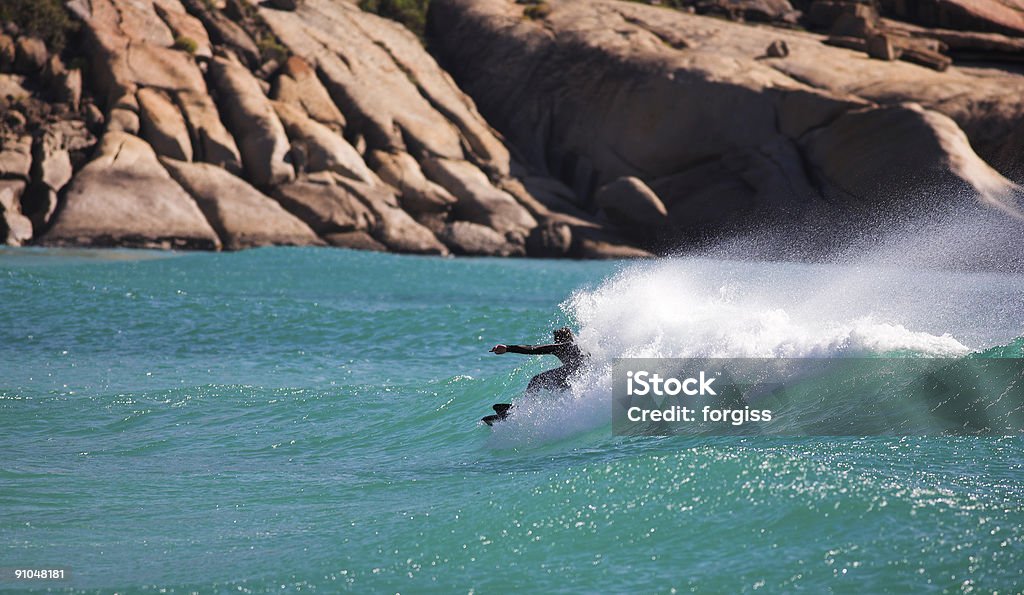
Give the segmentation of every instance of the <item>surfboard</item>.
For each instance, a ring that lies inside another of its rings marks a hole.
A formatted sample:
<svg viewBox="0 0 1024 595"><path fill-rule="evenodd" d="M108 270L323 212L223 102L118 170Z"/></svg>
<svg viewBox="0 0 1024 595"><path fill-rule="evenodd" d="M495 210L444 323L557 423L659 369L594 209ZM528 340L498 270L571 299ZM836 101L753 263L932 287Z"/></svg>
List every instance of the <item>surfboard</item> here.
<svg viewBox="0 0 1024 595"><path fill-rule="evenodd" d="M494 404L491 408L495 411L495 415L487 415L480 420L489 426L493 426L494 423L504 420L510 415L513 404Z"/></svg>

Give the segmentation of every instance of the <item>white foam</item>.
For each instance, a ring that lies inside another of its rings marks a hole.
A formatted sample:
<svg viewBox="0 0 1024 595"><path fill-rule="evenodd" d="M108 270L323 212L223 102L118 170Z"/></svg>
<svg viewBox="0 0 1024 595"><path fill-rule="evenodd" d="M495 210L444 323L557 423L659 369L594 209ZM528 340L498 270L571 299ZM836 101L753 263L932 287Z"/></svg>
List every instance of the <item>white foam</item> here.
<svg viewBox="0 0 1024 595"><path fill-rule="evenodd" d="M673 259L630 267L592 291L579 291L563 304L564 311L579 324L581 345L600 362L618 357L819 357L877 354L899 351L929 356L961 356L971 350L949 334L937 335L908 329L899 319L880 319L867 304L845 304L839 295L828 305L818 305L821 294L834 288L806 267L789 267L793 273L786 274L787 265L723 263L719 261ZM828 269L819 265L818 273Z"/></svg>
<svg viewBox="0 0 1024 595"><path fill-rule="evenodd" d="M972 351L948 332L937 334L914 329L907 320L919 321L928 308L893 289L902 277L834 265L800 265L780 263L743 263L706 259L665 259L632 264L595 288L575 292L561 307L579 331L581 349L591 354L591 366L565 394L538 396L517 401L515 415L496 427L492 444L505 446L557 440L608 424L611 416L611 363L619 357L681 358L692 357L845 357L892 354L956 358Z"/></svg>

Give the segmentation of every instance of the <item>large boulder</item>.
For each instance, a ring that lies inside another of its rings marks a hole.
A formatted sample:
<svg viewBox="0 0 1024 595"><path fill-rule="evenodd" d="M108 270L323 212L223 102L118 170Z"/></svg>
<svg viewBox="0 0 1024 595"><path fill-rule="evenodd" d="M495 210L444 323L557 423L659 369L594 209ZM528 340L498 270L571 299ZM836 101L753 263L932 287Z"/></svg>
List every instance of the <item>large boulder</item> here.
<svg viewBox="0 0 1024 595"><path fill-rule="evenodd" d="M130 109L123 107L115 107L110 109L105 117L107 124L106 130L110 132L122 132L133 135L138 135L141 129L141 120L138 109Z"/></svg>
<svg viewBox="0 0 1024 595"><path fill-rule="evenodd" d="M164 47L170 47L175 40L171 31L157 13L153 1L125 0L90 0L86 2L68 2L66 6L87 24L87 33L99 38L101 42L109 47L117 46L124 47L130 43Z"/></svg>
<svg viewBox="0 0 1024 595"><path fill-rule="evenodd" d="M212 45L208 33L200 20L189 14L179 0L153 0L154 7L157 13L170 29L175 39L175 44L192 42L195 44L194 55L206 58L212 57Z"/></svg>
<svg viewBox="0 0 1024 595"><path fill-rule="evenodd" d="M457 201L445 188L427 179L416 160L406 152L393 152L375 151L370 154L369 158L374 165L376 173L383 181L398 190L400 203L405 210L418 217L438 216L444 218Z"/></svg>
<svg viewBox="0 0 1024 595"><path fill-rule="evenodd" d="M457 218L488 226L501 233L510 232L526 233L538 224L533 216L509 194L493 186L485 174L477 167L467 161L439 158L428 158L423 161L424 171L428 177L451 192L458 199L453 208L453 213Z"/></svg>
<svg viewBox="0 0 1024 595"><path fill-rule="evenodd" d="M559 258L567 256L572 248L572 230L569 224L557 221L545 221L533 230L527 238L525 246L528 254L533 257L544 258Z"/></svg>
<svg viewBox="0 0 1024 595"><path fill-rule="evenodd" d="M428 228L414 220L411 216L400 208L382 203L370 203L378 217L378 224L375 228L373 237L394 252L417 254L440 255L449 255L449 250Z"/></svg>
<svg viewBox="0 0 1024 595"><path fill-rule="evenodd" d="M94 140L81 123L73 121L66 121L58 124L51 124L39 130L33 138L32 153L33 159L32 182L22 201L23 212L32 219L35 230L42 230L48 223L58 207L58 194L72 178L73 170L71 151L80 150L89 146Z"/></svg>
<svg viewBox="0 0 1024 595"><path fill-rule="evenodd" d="M372 235L364 231L352 231L348 232L336 232L327 234L323 237L331 246L356 250L387 252L388 248L383 244L374 239Z"/></svg>
<svg viewBox="0 0 1024 595"><path fill-rule="evenodd" d="M95 158L76 174L68 186L63 204L56 215L52 226L42 239L42 243L48 245L115 246L203 249L220 249L220 241L195 202L168 174L149 145L139 138L121 132L108 132L101 141Z"/></svg>
<svg viewBox="0 0 1024 595"><path fill-rule="evenodd" d="M446 225L439 238L456 254L479 256L524 256L526 252L523 245L511 242L507 238L488 227L466 221L457 221Z"/></svg>
<svg viewBox="0 0 1024 595"><path fill-rule="evenodd" d="M652 180L649 185L657 195L669 199L666 205L672 227L682 233L694 232L728 226L736 218L756 211L758 207L758 185L761 181L748 173L745 166L748 161L740 156L733 154L718 160L696 165L671 175Z"/></svg>
<svg viewBox="0 0 1024 595"><path fill-rule="evenodd" d="M651 253L623 242L618 236L598 227L586 226L579 226L572 229L572 245L569 255L575 258L586 259L624 259L647 258L653 256Z"/></svg>
<svg viewBox="0 0 1024 595"><path fill-rule="evenodd" d="M141 136L150 143L157 154L173 159L191 161L193 157L192 146L186 122L178 108L160 91L150 88L142 88L136 93L140 109L140 122Z"/></svg>
<svg viewBox="0 0 1024 595"><path fill-rule="evenodd" d="M209 64L209 74L220 94L227 118L229 128L237 141L248 180L259 186L274 186L292 181L296 175L292 166L288 161L289 144L287 135L269 100L264 94L258 82L246 67L224 58L214 58Z"/></svg>
<svg viewBox="0 0 1024 595"><path fill-rule="evenodd" d="M192 57L186 52L161 46L130 42L128 46L122 50L113 52L111 66L117 83L130 90L132 84L139 86L152 87L169 90L179 90L206 91L206 85L202 74Z"/></svg>
<svg viewBox="0 0 1024 595"><path fill-rule="evenodd" d="M164 158L162 162L172 176L196 201L206 217L220 237L225 248L230 250L269 245L322 245L323 243L308 226L283 208L278 202L263 194L241 179L220 168L207 164L189 163Z"/></svg>
<svg viewBox="0 0 1024 595"><path fill-rule="evenodd" d="M388 190L379 186L373 186L344 178L334 177L338 186L359 197L375 216L376 220L371 230L373 237L392 251L406 253L447 255L448 250L429 229L420 224L398 206L395 196Z"/></svg>
<svg viewBox="0 0 1024 595"><path fill-rule="evenodd" d="M193 149L193 158L197 161L202 161L216 165L236 174L242 174L241 157L236 143L222 123L216 106L211 98L205 91L180 91L175 94L176 103L179 105L188 125Z"/></svg>
<svg viewBox="0 0 1024 595"><path fill-rule="evenodd" d="M20 212L20 199L27 184L21 180L0 179L0 244L19 246L29 241L33 234L33 227L31 221Z"/></svg>
<svg viewBox="0 0 1024 595"><path fill-rule="evenodd" d="M341 136L326 126L312 119L301 109L289 103L273 102L274 108L284 127L293 146L301 149L303 156L302 168L309 172L328 171L370 184L377 181L355 148Z"/></svg>
<svg viewBox="0 0 1024 595"><path fill-rule="evenodd" d="M963 131L948 117L912 103L878 109L868 109L849 112L830 124L809 133L803 142L809 163L823 184L826 198L835 201L854 201L876 207L880 204L887 205L890 212L900 208L899 201L911 193L919 194L917 205L929 200L945 202L949 199L943 195L963 191L976 193L983 202L1024 216L1018 201L1022 195L1021 189L994 170L973 152ZM915 172L913 179L904 172Z"/></svg>
<svg viewBox="0 0 1024 595"><path fill-rule="evenodd" d="M313 180L309 179L278 187L274 195L286 208L308 224L332 245L364 249L376 249L377 243L392 251L431 254L446 254L447 250L428 229L420 225L398 207L394 196L384 189L336 176L321 176ZM367 242L366 234L371 236L374 242Z"/></svg>
<svg viewBox="0 0 1024 595"><path fill-rule="evenodd" d="M283 64L272 88L271 98L303 109L309 117L340 134L344 131L346 120L329 95L311 66L299 56L291 56Z"/></svg>
<svg viewBox="0 0 1024 595"><path fill-rule="evenodd" d="M611 219L627 227L646 229L657 229L667 224L668 220L667 209L660 199L644 182L634 177L622 177L600 188L595 196L595 202Z"/></svg>
<svg viewBox="0 0 1024 595"><path fill-rule="evenodd" d="M251 68L256 68L260 61L260 50L256 43L244 28L231 20L207 0L180 0L188 12L200 20L208 32L213 42L227 48L246 63Z"/></svg>
<svg viewBox="0 0 1024 595"><path fill-rule="evenodd" d="M27 134L2 133L0 137L0 178L15 178L28 180L32 162L32 137Z"/></svg>
<svg viewBox="0 0 1024 595"><path fill-rule="evenodd" d="M376 219L372 211L353 193L349 192L347 188L338 186L331 180L319 181L302 180L274 188L273 196L287 209L308 225L318 234L329 239L330 234L356 231L367 232L375 225Z"/></svg>

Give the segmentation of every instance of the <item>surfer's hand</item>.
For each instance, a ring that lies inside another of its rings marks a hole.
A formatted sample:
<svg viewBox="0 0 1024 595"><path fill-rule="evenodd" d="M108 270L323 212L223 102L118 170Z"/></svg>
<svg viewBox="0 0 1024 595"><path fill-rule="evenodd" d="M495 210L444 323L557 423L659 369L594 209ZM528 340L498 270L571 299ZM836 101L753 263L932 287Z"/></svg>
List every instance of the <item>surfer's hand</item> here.
<svg viewBox="0 0 1024 595"><path fill-rule="evenodd" d="M491 353L492 352L499 355L502 354L506 353L507 349L507 346L503 344L498 344L491 349Z"/></svg>

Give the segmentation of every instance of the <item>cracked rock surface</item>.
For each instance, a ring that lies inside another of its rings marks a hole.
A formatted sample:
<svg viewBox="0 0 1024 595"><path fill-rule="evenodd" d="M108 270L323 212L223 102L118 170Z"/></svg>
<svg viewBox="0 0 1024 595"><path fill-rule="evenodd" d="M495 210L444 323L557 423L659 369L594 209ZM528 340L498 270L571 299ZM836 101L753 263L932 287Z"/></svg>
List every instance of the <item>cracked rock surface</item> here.
<svg viewBox="0 0 1024 595"><path fill-rule="evenodd" d="M83 24L78 48L90 67L82 100L30 122L20 111L4 120L16 123L2 143L4 242L70 246L130 246L195 249L236 249L270 244L321 245L427 254L551 255L552 247L529 237L548 237L534 230L559 225L562 256L597 257L647 255L594 215L561 212L557 181L516 161L510 148L414 35L398 24L362 11L355 3L337 0L310 0L280 11L271 4L234 0L219 3L196 0L72 0L67 7ZM23 86L40 106L60 100L46 95L43 76L2 75L1 83L20 97ZM32 127L50 131L62 119L76 123L85 142L33 140ZM585 238L597 230L608 240L596 250Z"/></svg>
<svg viewBox="0 0 1024 595"><path fill-rule="evenodd" d="M951 205L1020 218L1024 156L1024 77L1011 68L969 66L943 55L944 72L906 61L886 61L835 45L835 38L771 24L791 25L808 4L843 11L842 2L745 1L743 10L709 15L765 21L752 24L620 0L549 0L544 10L512 0L431 0L426 44L400 24L361 10L355 0L306 0L294 4L242 0L68 0L66 7L82 24L73 46L52 55L41 41L7 31L0 41L0 241L11 244L110 245L234 250L266 244L325 245L426 254L600 258L638 257L761 228L781 230L791 244L817 246L796 233L818 234L828 243L881 221L899 221ZM932 24L917 13L883 20L886 30L932 48L995 52L1008 60L1024 49L1013 15L985 3L964 3ZM904 5L880 3L890 18ZM32 64L15 58L32 47Z"/></svg>
<svg viewBox="0 0 1024 595"><path fill-rule="evenodd" d="M1024 163L1024 77L1005 71L955 68L940 72L909 63L874 60L861 52L825 45L823 35L726 21L638 3L609 0L552 0L543 18L526 18L523 6L502 0L434 0L429 28L440 58L490 122L521 150L527 163L560 179L573 190L584 208L593 211L605 198L598 191L622 177L642 180L666 206L669 223L678 234L706 232L710 228L754 221L814 226L861 222L882 213L893 218L928 207L955 202L1020 215L1022 189L991 165L1018 172ZM765 49L781 42L789 49L770 57ZM599 209L616 220L623 216L612 206Z"/></svg>

